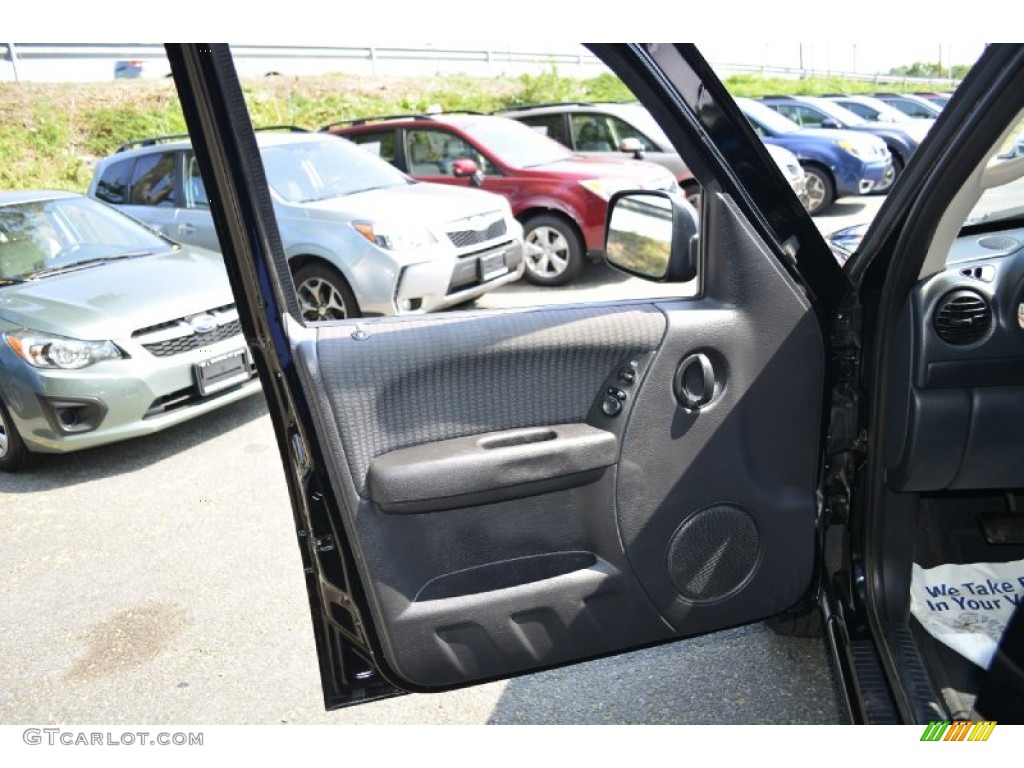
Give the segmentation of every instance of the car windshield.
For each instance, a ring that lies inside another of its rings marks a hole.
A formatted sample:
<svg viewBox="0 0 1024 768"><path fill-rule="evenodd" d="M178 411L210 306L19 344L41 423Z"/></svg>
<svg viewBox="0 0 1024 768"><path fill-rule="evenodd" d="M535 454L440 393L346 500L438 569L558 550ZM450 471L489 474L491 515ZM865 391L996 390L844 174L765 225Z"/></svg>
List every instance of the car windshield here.
<svg viewBox="0 0 1024 768"><path fill-rule="evenodd" d="M744 98L735 99L748 119L754 122L765 130L773 134L784 134L802 131L800 125L759 102Z"/></svg>
<svg viewBox="0 0 1024 768"><path fill-rule="evenodd" d="M538 133L530 127L511 119L499 117L459 121L454 124L507 166L515 168L527 168L545 165L572 158L574 154L561 144Z"/></svg>
<svg viewBox="0 0 1024 768"><path fill-rule="evenodd" d="M986 189L964 222L967 226L1003 220L1024 220L1024 167L1008 174L1005 183ZM1021 117L995 156L989 163L990 170L1006 173L998 168L1010 162L1024 165L1024 117ZM1008 171L1013 166L1007 166Z"/></svg>
<svg viewBox="0 0 1024 768"><path fill-rule="evenodd" d="M82 197L26 201L0 205L0 280L7 282L19 281L124 257L167 251L172 245L132 219L102 203Z"/></svg>
<svg viewBox="0 0 1024 768"><path fill-rule="evenodd" d="M262 147L261 154L269 185L278 196L291 203L303 203L335 198L371 190L410 184L412 180L386 162L377 158L346 139L339 137L326 137L313 141L291 142Z"/></svg>

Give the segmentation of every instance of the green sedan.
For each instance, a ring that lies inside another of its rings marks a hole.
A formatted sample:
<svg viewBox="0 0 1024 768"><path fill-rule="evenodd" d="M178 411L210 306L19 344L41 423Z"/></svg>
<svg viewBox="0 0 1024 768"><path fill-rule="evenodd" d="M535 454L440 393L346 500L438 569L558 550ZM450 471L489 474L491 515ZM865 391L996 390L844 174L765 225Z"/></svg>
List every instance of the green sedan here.
<svg viewBox="0 0 1024 768"><path fill-rule="evenodd" d="M105 204L75 193L37 191L0 193L0 470L11 472L24 468L34 453L57 453L77 450L153 433L253 394L261 389L240 326L221 255L212 251L176 244Z"/></svg>

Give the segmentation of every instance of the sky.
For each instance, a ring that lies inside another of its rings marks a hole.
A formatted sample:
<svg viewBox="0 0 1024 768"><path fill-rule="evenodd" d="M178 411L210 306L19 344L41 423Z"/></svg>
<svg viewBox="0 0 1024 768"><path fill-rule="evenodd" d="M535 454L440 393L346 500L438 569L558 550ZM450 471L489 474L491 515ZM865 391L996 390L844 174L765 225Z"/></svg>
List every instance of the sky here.
<svg viewBox="0 0 1024 768"><path fill-rule="evenodd" d="M420 45L429 40L438 48L549 50L571 50L576 40L619 41L630 39L662 40L669 38L697 41L709 60L720 63L799 67L802 45L805 67L860 72L887 72L891 67L942 58L942 64L972 64L994 32L1009 28L999 20L1015 18L1005 0L972 0L969 13L891 0L824 1L820 0L721 0L717 3L655 0L636 5L627 0L581 1L517 0L507 4L469 0L393 0L389 3L349 2L334 0L290 0L285 4L258 5L197 0L175 0L172 13L161 13L156 27L150 14L135 12L121 0L49 0L45 3L8 3L4 11L5 39L69 42L108 40L149 40L155 37L194 41L198 38L293 45Z"/></svg>

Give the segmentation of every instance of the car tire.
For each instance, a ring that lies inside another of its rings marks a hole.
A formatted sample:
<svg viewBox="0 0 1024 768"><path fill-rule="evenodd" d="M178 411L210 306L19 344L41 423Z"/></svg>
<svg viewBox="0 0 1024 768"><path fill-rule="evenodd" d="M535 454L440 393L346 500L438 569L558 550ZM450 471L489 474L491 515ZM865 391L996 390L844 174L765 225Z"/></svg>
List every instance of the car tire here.
<svg viewBox="0 0 1024 768"><path fill-rule="evenodd" d="M25 445L8 411L2 402L0 402L0 471L11 472L16 472L25 468L30 462L32 455Z"/></svg>
<svg viewBox="0 0 1024 768"><path fill-rule="evenodd" d="M892 160L890 173L886 175L882 182L872 190L872 194L887 194L898 177L902 172L904 164L900 156L893 152L891 155Z"/></svg>
<svg viewBox="0 0 1024 768"><path fill-rule="evenodd" d="M835 201L835 187L831 177L828 172L816 166L808 165L804 167L805 177L805 193L803 203L806 211L811 215L820 214L829 208Z"/></svg>
<svg viewBox="0 0 1024 768"><path fill-rule="evenodd" d="M305 320L313 322L344 319L360 317L361 313L353 292L344 277L334 268L322 262L312 260L292 272L301 314Z"/></svg>
<svg viewBox="0 0 1024 768"><path fill-rule="evenodd" d="M543 214L528 218L524 224L524 255L526 279L535 284L545 286L563 285L578 275L584 267L584 251L580 237L572 224L559 216Z"/></svg>

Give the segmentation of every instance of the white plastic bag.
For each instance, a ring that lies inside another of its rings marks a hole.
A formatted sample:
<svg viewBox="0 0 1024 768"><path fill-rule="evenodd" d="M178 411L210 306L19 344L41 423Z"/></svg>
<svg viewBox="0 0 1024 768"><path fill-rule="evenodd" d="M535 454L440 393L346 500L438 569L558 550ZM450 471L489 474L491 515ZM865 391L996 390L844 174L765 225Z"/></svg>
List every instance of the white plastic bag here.
<svg viewBox="0 0 1024 768"><path fill-rule="evenodd" d="M947 564L925 570L914 563L911 588L911 612L933 637L981 667L987 669L1003 633L1017 605L1024 604L1024 560L1002 563Z"/></svg>

